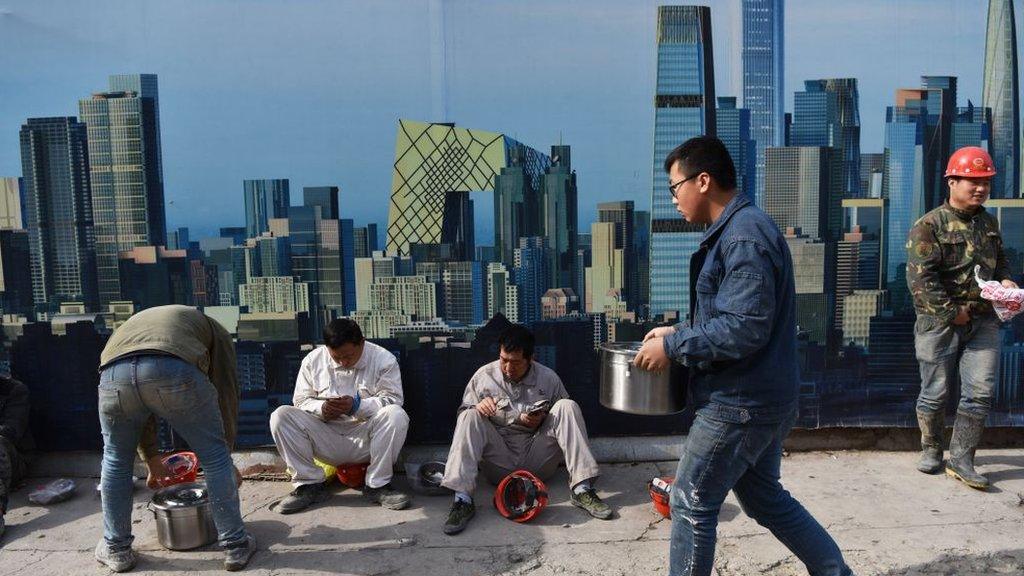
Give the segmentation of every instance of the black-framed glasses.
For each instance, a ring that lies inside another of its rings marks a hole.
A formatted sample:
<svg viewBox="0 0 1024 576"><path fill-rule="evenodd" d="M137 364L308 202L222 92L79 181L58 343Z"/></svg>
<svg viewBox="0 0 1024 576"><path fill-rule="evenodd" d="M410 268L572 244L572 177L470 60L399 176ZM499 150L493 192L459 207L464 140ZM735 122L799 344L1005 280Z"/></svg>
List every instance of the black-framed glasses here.
<svg viewBox="0 0 1024 576"><path fill-rule="evenodd" d="M672 196L674 198L676 197L678 188L680 186L686 182L700 175L700 173L696 173L677 182L669 184L669 189Z"/></svg>

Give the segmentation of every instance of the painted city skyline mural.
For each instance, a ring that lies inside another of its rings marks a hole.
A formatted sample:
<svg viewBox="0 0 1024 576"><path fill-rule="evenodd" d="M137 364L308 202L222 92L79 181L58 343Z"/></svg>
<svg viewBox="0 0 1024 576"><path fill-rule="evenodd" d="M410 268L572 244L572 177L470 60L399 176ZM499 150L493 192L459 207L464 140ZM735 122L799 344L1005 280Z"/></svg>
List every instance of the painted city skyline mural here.
<svg viewBox="0 0 1024 576"><path fill-rule="evenodd" d="M837 30L842 16L796 0L729 0L700 6L599 2L585 13L530 2L511 8L434 0L370 7L355 3L309 8L338 26L316 51L278 39L232 45L228 38L265 28L273 15L308 33L321 25L280 2L239 14L227 3L204 4L205 24L185 33L185 23L153 2L119 12L116 26L91 37L68 26L76 9L58 2L0 7L0 31L14 43L0 115L0 252L5 365L31 388L37 441L46 450L100 446L95 393L99 353L108 335L137 310L170 303L198 306L235 335L241 398L239 445L269 444L269 412L290 401L298 365L332 317L354 318L367 336L395 353L401 364L413 442L447 442L464 385L479 366L497 357L496 337L509 322L525 323L538 334L537 360L558 372L596 435L683 433L685 416L643 417L614 413L598 405L598 347L602 342L639 340L651 327L684 320L689 310L689 259L704 231L680 219L672 204L661 162L670 150L690 137L710 133L725 141L738 171L738 191L754 199L784 231L794 261L801 364L799 427L911 426L920 382L913 341L914 312L905 281L905 238L914 221L945 198L942 170L951 151L969 145L989 149L999 170L987 208L999 219L1015 278L1024 273L1024 216L1015 4L1011 1L930 3L909 0L879 4L875 23L855 19L861 35ZM1002 360L991 425L1024 426L1024 328L1010 322L1002 327ZM978 26L951 34L955 52L913 48L932 39L927 23L947 15ZM389 22L399 41L357 45L359 22ZM879 67L868 45L841 43L875 34L905 57ZM806 50L831 26L848 59L816 58ZM148 26L164 17L163 25L183 33L175 41ZM522 64L540 44L547 57ZM218 72L239 81L226 87Z"/></svg>

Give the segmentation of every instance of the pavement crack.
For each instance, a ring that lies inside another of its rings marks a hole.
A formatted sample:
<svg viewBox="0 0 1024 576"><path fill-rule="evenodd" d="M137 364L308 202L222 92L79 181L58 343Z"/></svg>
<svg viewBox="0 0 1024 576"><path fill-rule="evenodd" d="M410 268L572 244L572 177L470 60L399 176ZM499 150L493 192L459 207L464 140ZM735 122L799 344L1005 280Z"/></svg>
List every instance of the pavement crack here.
<svg viewBox="0 0 1024 576"><path fill-rule="evenodd" d="M663 522L667 518L660 517L650 522L640 535L633 539L635 541L640 541L645 540L649 532L657 525Z"/></svg>
<svg viewBox="0 0 1024 576"><path fill-rule="evenodd" d="M242 517L243 520L247 519L249 516L259 511L267 508L277 502L283 499L279 496L275 496L266 500L255 508L244 514Z"/></svg>
<svg viewBox="0 0 1024 576"><path fill-rule="evenodd" d="M5 572L5 576L12 576L16 574L22 573L33 566L40 563L48 558L50 554L43 552L40 558L22 565L16 570L12 572L6 573Z"/></svg>

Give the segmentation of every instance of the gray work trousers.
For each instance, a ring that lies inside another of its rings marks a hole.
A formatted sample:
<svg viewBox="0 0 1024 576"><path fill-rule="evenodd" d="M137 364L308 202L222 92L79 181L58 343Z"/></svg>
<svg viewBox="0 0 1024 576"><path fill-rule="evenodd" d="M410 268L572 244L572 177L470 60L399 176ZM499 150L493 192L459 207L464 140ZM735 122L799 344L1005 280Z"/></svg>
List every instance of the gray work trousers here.
<svg viewBox="0 0 1024 576"><path fill-rule="evenodd" d="M545 481L554 474L563 458L569 474L571 486L599 476L599 468L590 450L585 424L579 406L573 400L561 399L556 402L535 433L508 433L502 434L492 422L474 409L466 409L459 415L441 485L458 492L473 493L479 467L492 484L497 484L505 476L518 469L526 469Z"/></svg>
<svg viewBox="0 0 1024 576"><path fill-rule="evenodd" d="M1000 345L999 334L1000 324L994 313L990 312L985 316L974 318L967 324L960 326L944 323L931 316L923 315L918 317L915 323L915 347L921 375L921 389L917 403L917 411L927 413L933 413L944 410L947 397L958 378L960 382L960 396L958 411L985 418L991 407L994 390L999 378Z"/></svg>

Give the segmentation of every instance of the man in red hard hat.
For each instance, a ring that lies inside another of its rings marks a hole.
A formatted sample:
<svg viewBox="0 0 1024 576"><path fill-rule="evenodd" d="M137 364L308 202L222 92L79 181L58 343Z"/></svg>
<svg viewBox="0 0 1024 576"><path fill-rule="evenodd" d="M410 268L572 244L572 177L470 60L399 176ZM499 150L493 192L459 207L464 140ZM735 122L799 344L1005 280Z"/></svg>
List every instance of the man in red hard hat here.
<svg viewBox="0 0 1024 576"><path fill-rule="evenodd" d="M922 383L916 409L922 436L918 470L936 474L942 467L942 438L946 397L959 374L961 393L946 465L946 473L974 488L985 489L989 480L974 469L974 455L982 435L999 369L999 322L990 303L980 297L980 289L974 277L975 266L979 266L981 279L1000 281L1005 287L1014 288L997 220L982 207L991 191L990 179L996 173L992 159L983 148L965 147L956 151L949 160L945 174L950 192L947 201L918 220L911 229L907 244L907 281L917 315L914 329L916 354L920 367Z"/></svg>

